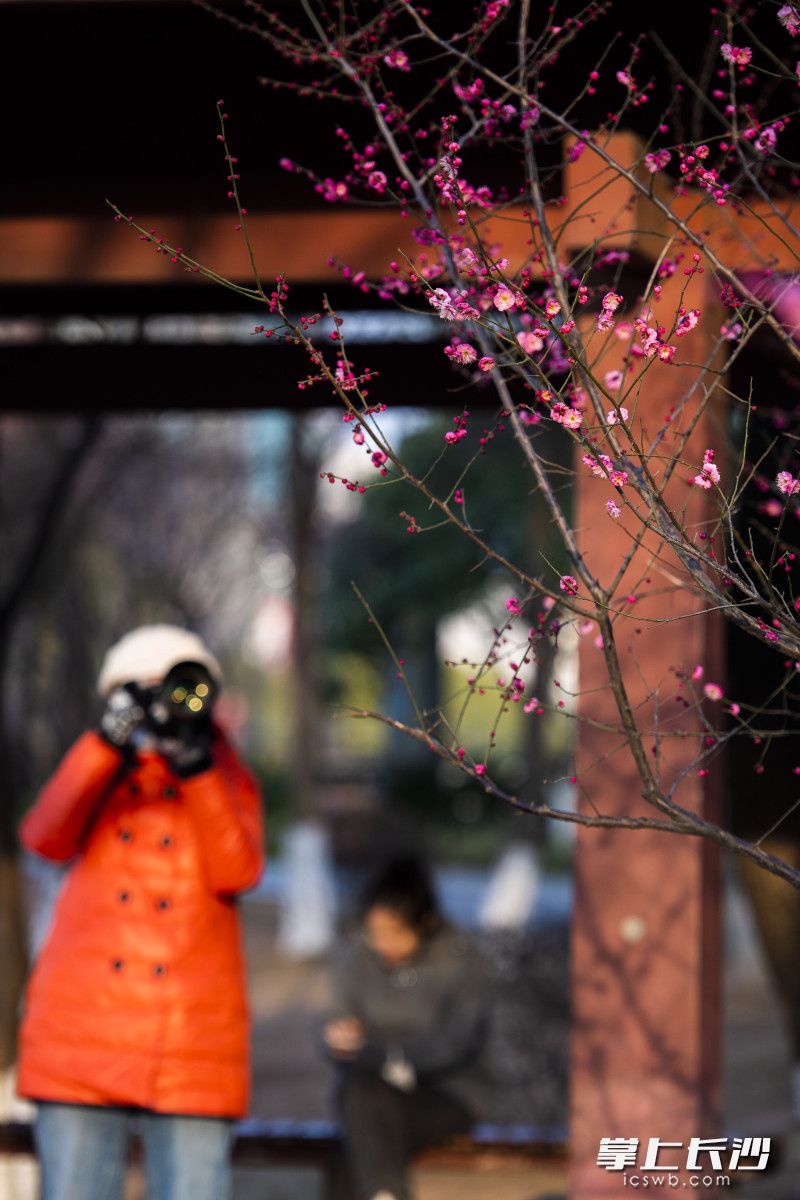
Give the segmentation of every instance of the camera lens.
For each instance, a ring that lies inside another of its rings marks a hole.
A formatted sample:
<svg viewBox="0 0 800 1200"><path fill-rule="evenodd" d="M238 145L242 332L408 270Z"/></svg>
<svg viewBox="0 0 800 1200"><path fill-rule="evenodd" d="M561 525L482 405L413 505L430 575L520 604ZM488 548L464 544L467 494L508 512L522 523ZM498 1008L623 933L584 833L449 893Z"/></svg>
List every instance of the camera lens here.
<svg viewBox="0 0 800 1200"><path fill-rule="evenodd" d="M162 688L162 698L173 717L192 718L200 718L207 714L213 701L215 691L213 683L206 669L199 664L179 664L168 673Z"/></svg>

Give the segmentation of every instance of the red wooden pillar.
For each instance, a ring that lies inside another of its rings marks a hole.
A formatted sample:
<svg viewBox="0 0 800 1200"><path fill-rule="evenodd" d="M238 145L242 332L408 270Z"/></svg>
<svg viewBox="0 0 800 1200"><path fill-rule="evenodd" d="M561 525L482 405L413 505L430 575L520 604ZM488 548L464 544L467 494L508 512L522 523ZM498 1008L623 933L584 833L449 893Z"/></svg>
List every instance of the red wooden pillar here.
<svg viewBox="0 0 800 1200"><path fill-rule="evenodd" d="M628 1194L620 1171L596 1165L601 1137L640 1139L635 1164L644 1163L649 1137L683 1143L683 1148L662 1149L658 1164L684 1164L691 1136L723 1136L720 1087L721 965L720 857L713 845L704 840L659 832L579 829L576 853L576 899L572 938L571 1199L596 1200ZM677 702L676 671L705 667L705 681L721 682L721 621L698 614L707 604L684 585L686 574L676 557L648 536L634 557L615 596L626 613L615 624L620 660L634 710L644 727L661 724L659 755L664 780L672 779L695 757L701 736L697 716ZM603 657L591 635L581 638L578 765L579 809L588 813L660 816L641 799L641 783L622 736L607 731L620 726ZM638 524L627 514L614 521L604 507L614 490L578 463L577 527L585 559L603 584L615 575ZM716 448L720 469L723 440L713 408L702 417L666 494L699 533L711 512L706 493L686 483L699 469L705 447ZM653 437L700 370L654 362L637 398L626 401L634 426ZM678 343L680 359L704 363L721 321L701 277L692 279L682 301L678 297L687 280L679 274L666 286L656 314L668 326L679 303L703 308L702 325ZM712 817L719 815L722 762L718 759L705 779L691 772L678 788L677 802ZM601 372L621 366L625 343L612 338L600 365ZM683 429L704 395L701 386L678 427ZM675 1195L675 1188L650 1186L648 1195ZM670 458L675 442L668 438L661 451ZM691 731L690 738L669 737L678 729ZM655 738L645 741L652 761ZM650 465L658 477L662 471L656 458Z"/></svg>

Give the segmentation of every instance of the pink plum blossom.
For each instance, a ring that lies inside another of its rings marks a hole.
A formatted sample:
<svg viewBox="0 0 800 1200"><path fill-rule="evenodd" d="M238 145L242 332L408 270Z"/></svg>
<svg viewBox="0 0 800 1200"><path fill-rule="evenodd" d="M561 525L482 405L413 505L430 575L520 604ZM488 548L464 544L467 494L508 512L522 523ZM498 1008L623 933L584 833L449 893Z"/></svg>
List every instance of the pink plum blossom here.
<svg viewBox="0 0 800 1200"><path fill-rule="evenodd" d="M628 481L628 475L626 471L619 469L615 469L612 461L607 455L600 453L596 459L587 453L581 457L583 462L597 477L608 478L617 489L621 490Z"/></svg>
<svg viewBox="0 0 800 1200"><path fill-rule="evenodd" d="M778 473L775 481L779 491L785 495L791 496L800 492L800 479L793 477L789 471L783 471Z"/></svg>
<svg viewBox="0 0 800 1200"><path fill-rule="evenodd" d="M694 308L679 317L675 331L675 337L682 337L698 324L700 313L700 309Z"/></svg>
<svg viewBox="0 0 800 1200"><path fill-rule="evenodd" d="M700 473L694 477L692 481L695 485L707 490L720 483L720 471L714 463L714 451L708 448L704 453L703 463Z"/></svg>
<svg viewBox="0 0 800 1200"><path fill-rule="evenodd" d="M629 417L628 409L621 405L618 410L616 409L610 410L607 415L607 420L610 425L615 425L621 420L627 422Z"/></svg>
<svg viewBox="0 0 800 1200"><path fill-rule="evenodd" d="M786 4L780 8L777 14L778 19L790 36L795 37L800 33L800 10L793 4Z"/></svg>
<svg viewBox="0 0 800 1200"><path fill-rule="evenodd" d="M611 391L616 391L621 385L623 381L623 373L619 370L612 370L605 373L604 378L604 383L607 389Z"/></svg>
<svg viewBox="0 0 800 1200"><path fill-rule="evenodd" d="M505 601L506 610L513 615L518 615L521 611L521 607L518 599L514 597L510 597Z"/></svg>
<svg viewBox="0 0 800 1200"><path fill-rule="evenodd" d="M606 503L606 508L609 514L612 518L617 519L621 514L621 509L613 500L609 499Z"/></svg>
<svg viewBox="0 0 800 1200"><path fill-rule="evenodd" d="M752 49L748 47L738 48L726 42L721 45L720 51L725 61L741 66L746 66L751 61L752 55Z"/></svg>
<svg viewBox="0 0 800 1200"><path fill-rule="evenodd" d="M438 316L442 319L447 320L455 320L458 316L458 312L449 293L442 288L435 288L432 293L428 293L428 301L437 312Z"/></svg>
<svg viewBox="0 0 800 1200"><path fill-rule="evenodd" d="M569 575L563 575L559 581L559 586L562 592L572 596L577 595L578 589L578 584L576 579Z"/></svg>
<svg viewBox="0 0 800 1200"><path fill-rule="evenodd" d="M500 311L507 311L513 308L517 302L517 296L510 288L503 286L498 289L495 293L493 299L494 306Z"/></svg>
<svg viewBox="0 0 800 1200"><path fill-rule="evenodd" d="M496 364L494 358L490 356L482 356L478 362L478 368L483 372L488 372L494 369Z"/></svg>
<svg viewBox="0 0 800 1200"><path fill-rule="evenodd" d="M709 682L704 685L703 691L706 698L712 701L718 701L722 699L723 695L723 690L718 684Z"/></svg>
<svg viewBox="0 0 800 1200"><path fill-rule="evenodd" d="M477 358L477 353L474 347L470 343L462 342L455 346L451 346L445 347L444 352L451 360L462 365L469 365L475 362Z"/></svg>
<svg viewBox="0 0 800 1200"><path fill-rule="evenodd" d="M623 296L610 290L603 298L601 304L601 312L597 318L597 329L601 331L611 328L613 324L613 315L623 301Z"/></svg>
<svg viewBox="0 0 800 1200"><path fill-rule="evenodd" d="M525 353L529 355L541 351L544 346L542 338L532 331L523 331L517 334L517 342Z"/></svg>
<svg viewBox="0 0 800 1200"><path fill-rule="evenodd" d="M646 167L651 174L664 170L671 160L671 153L667 150L658 151L646 154L644 159Z"/></svg>
<svg viewBox="0 0 800 1200"><path fill-rule="evenodd" d="M583 414L577 410L568 406L564 403L559 401L551 407L550 414L553 420L571 429L579 429L583 420Z"/></svg>
<svg viewBox="0 0 800 1200"><path fill-rule="evenodd" d="M407 54L403 51L399 49L395 49L386 54L383 60L386 65L392 68L408 72L410 69L410 63Z"/></svg>

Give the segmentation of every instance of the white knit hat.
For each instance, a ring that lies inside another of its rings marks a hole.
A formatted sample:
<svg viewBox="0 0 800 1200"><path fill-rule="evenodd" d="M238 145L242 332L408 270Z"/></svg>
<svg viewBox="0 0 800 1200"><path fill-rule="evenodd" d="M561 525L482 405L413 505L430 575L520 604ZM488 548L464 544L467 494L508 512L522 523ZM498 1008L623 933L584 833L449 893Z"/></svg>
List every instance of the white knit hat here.
<svg viewBox="0 0 800 1200"><path fill-rule="evenodd" d="M161 680L173 666L186 661L201 663L218 684L222 684L222 673L219 663L196 634L177 626L157 624L142 626L126 634L107 651L97 682L97 690L101 696L106 696L114 688L128 682L134 682L143 685L157 679Z"/></svg>

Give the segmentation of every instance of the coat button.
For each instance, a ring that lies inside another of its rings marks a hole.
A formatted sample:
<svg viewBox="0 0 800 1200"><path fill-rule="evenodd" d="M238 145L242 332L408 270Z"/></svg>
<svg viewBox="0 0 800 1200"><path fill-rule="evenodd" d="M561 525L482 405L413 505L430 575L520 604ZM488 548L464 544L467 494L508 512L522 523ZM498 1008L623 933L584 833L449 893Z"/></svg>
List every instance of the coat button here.
<svg viewBox="0 0 800 1200"><path fill-rule="evenodd" d="M166 974L166 967L162 964L156 964L153 968L153 973L156 977L160 977Z"/></svg>
<svg viewBox="0 0 800 1200"><path fill-rule="evenodd" d="M160 911L164 911L170 908L171 906L169 899L165 898L160 898L157 902L157 909Z"/></svg>
<svg viewBox="0 0 800 1200"><path fill-rule="evenodd" d="M126 903L130 901L131 897L130 893L126 890L123 890L118 893L118 900L122 903Z"/></svg>
<svg viewBox="0 0 800 1200"><path fill-rule="evenodd" d="M132 840L132 833L130 829L124 828L119 830L118 835L119 839L124 842L128 842Z"/></svg>
<svg viewBox="0 0 800 1200"><path fill-rule="evenodd" d="M163 796L169 799L173 799L178 795L177 788L172 785L166 785L163 789Z"/></svg>
<svg viewBox="0 0 800 1200"><path fill-rule="evenodd" d="M114 959L111 964L114 971L121 971L123 968L123 960L119 959Z"/></svg>
<svg viewBox="0 0 800 1200"><path fill-rule="evenodd" d="M160 839L159 845L163 848L167 848L171 847L173 843L173 839L168 835L163 835Z"/></svg>

